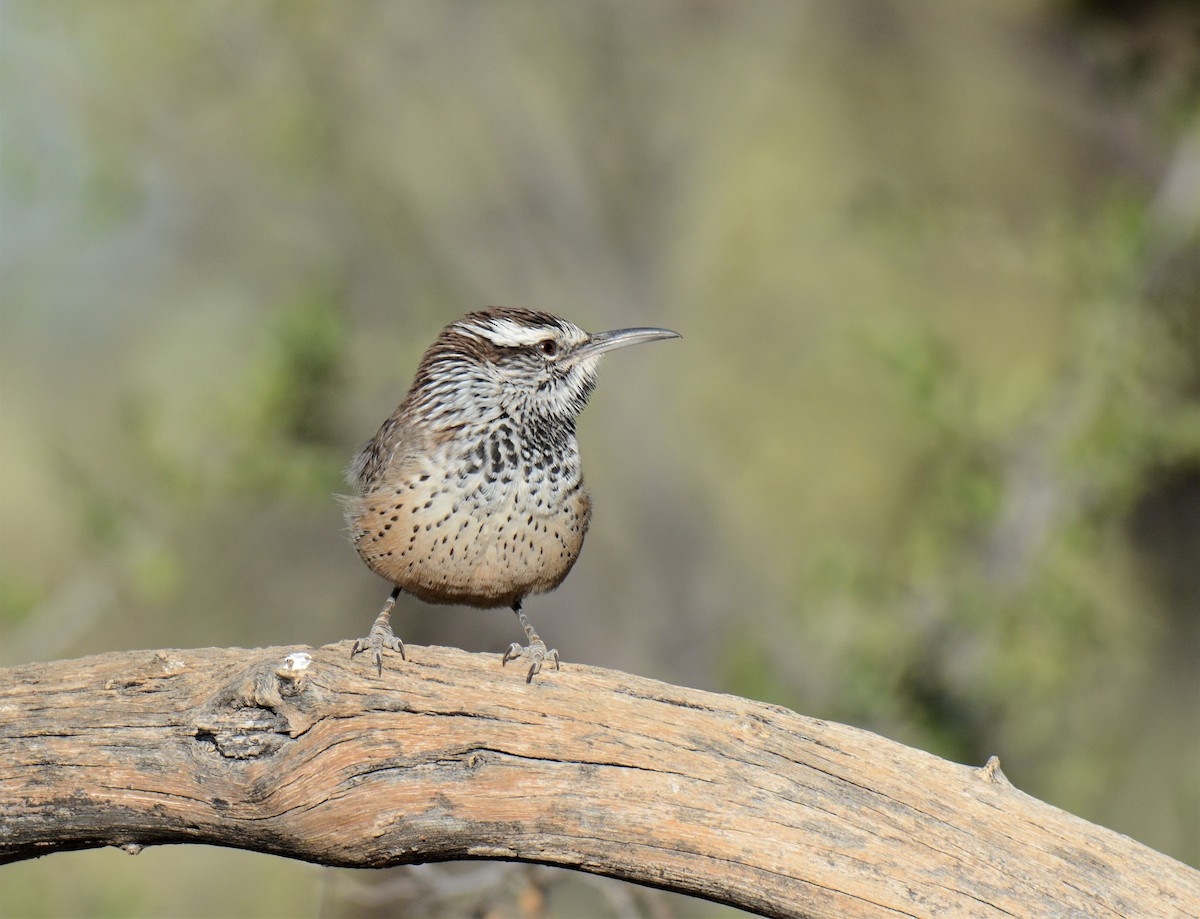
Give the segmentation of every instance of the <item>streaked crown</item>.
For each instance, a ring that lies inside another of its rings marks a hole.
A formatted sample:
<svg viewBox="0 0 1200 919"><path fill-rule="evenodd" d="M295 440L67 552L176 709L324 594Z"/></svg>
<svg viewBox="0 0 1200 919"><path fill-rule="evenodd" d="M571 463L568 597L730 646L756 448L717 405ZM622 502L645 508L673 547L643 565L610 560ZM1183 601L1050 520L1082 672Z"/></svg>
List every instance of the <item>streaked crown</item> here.
<svg viewBox="0 0 1200 919"><path fill-rule="evenodd" d="M492 308L471 313L446 327L422 358L404 408L430 425L450 427L467 421L488 423L506 415L517 419L571 422L583 409L596 384L598 355L579 354L589 337L585 331L567 320L545 312L516 308Z"/></svg>

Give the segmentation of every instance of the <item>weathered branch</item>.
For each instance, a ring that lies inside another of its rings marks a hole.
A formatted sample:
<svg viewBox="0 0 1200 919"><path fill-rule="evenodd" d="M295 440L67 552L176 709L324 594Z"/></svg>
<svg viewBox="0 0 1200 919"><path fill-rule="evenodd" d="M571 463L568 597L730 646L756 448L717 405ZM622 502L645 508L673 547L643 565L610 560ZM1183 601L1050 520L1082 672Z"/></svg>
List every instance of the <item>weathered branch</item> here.
<svg viewBox="0 0 1200 919"><path fill-rule="evenodd" d="M671 889L778 916L1193 916L1200 913L1200 873L1125 837L1082 820L1015 790L997 769L959 766L855 728L809 719L777 707L569 663L526 686L523 668L500 669L496 658L440 648L410 647L408 663L392 659L381 680L345 643L318 649L219 649L117 653L0 671L0 861L12 861L69 849L195 842L252 849L328 865L370 867L464 858L514 859L564 866Z"/></svg>

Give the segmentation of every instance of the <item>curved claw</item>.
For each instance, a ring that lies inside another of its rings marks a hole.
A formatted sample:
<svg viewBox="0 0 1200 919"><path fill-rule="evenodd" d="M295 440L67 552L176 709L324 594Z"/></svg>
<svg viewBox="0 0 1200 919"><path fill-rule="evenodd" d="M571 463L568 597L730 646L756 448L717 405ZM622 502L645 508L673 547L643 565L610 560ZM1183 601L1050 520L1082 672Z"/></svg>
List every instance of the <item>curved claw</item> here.
<svg viewBox="0 0 1200 919"><path fill-rule="evenodd" d="M389 625L381 625L377 622L372 628L368 636L356 640L351 650L351 658L364 651L370 649L372 653L372 659L377 669L377 675L382 676L382 652L384 648L398 652L401 658L406 660L405 648L403 642L394 635Z"/></svg>
<svg viewBox="0 0 1200 919"><path fill-rule="evenodd" d="M502 656L502 666L506 665L508 661L523 657L530 657L531 663L526 678L526 683L530 684L534 676L541 671L543 663L548 660L552 661L556 670L561 670L559 652L555 649L548 649L543 641L537 639L528 646L523 646L516 642L512 643Z"/></svg>
<svg viewBox="0 0 1200 919"><path fill-rule="evenodd" d="M390 614L401 591L397 585L393 590L376 619L367 637L356 640L351 650L351 658L369 648L372 652L372 658L376 666L378 676L382 677L382 649L387 648L398 652L402 659L406 659L405 651L403 642L395 636L390 625Z"/></svg>

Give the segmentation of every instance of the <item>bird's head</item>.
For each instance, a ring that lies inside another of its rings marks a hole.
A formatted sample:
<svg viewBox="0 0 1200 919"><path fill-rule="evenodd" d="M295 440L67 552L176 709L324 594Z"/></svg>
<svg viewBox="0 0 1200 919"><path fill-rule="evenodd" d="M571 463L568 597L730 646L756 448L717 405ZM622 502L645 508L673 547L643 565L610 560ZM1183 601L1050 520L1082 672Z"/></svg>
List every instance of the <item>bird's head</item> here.
<svg viewBox="0 0 1200 919"><path fill-rule="evenodd" d="M633 328L590 334L567 320L545 312L516 308L491 308L471 313L446 327L423 357L406 401L408 408L436 427L450 427L470 421L491 422L505 415L533 423L572 424L585 405L596 384L599 359L608 351L634 344L681 336L662 328Z"/></svg>

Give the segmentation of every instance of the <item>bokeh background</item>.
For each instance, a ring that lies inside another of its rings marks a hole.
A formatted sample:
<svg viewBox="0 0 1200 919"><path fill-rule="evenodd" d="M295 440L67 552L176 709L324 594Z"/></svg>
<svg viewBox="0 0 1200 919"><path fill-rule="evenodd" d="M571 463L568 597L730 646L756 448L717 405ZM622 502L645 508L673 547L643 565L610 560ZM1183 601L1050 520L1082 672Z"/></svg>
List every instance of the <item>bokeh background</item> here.
<svg viewBox="0 0 1200 919"><path fill-rule="evenodd" d="M561 590L527 604L532 620L565 658L769 701L866 728L966 764L997 754L1018 788L1200 865L1200 15L1191 0L825 0L549 2L324 2L7 0L0 7L0 663L11 664L136 648L327 643L364 635L388 589L353 554L334 499L345 462L401 398L421 352L445 323L487 303L548 308L592 329L664 324L685 338L611 355L579 429L596 513L583 558ZM3 870L3 915L510 915L536 908L540 890L552 915L719 915L712 905L522 868L477 876L339 871L202 846L61 855ZM404 639L499 653L518 633L511 613L402 604L396 623Z"/></svg>

